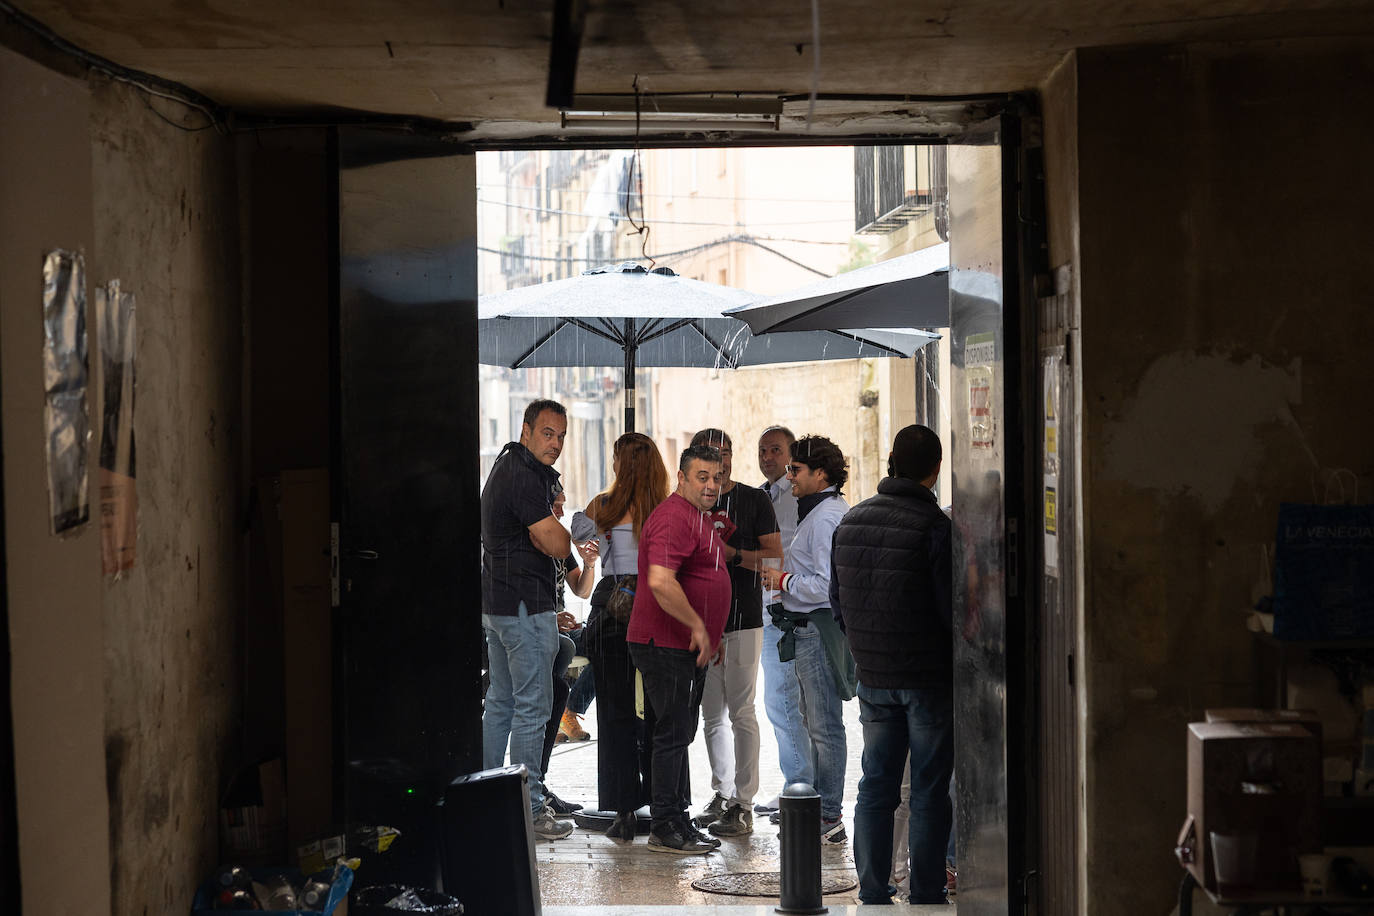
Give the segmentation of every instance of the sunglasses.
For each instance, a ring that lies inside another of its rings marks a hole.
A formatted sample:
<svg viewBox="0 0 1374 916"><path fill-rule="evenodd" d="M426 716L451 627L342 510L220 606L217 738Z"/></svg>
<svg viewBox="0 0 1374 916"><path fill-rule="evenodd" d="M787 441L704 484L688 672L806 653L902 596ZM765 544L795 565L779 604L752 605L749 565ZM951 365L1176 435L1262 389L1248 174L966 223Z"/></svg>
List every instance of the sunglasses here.
<svg viewBox="0 0 1374 916"><path fill-rule="evenodd" d="M788 464L786 470L794 475L800 474L804 470L810 470L809 466L802 464Z"/></svg>

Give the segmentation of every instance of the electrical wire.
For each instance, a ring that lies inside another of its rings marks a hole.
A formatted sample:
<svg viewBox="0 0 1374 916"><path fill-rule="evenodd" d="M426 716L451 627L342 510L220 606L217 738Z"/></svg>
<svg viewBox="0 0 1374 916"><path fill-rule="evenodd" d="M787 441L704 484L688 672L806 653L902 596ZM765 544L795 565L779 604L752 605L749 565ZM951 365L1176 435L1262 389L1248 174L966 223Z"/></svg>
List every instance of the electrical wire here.
<svg viewBox="0 0 1374 916"><path fill-rule="evenodd" d="M635 126L633 152L627 181L631 192L638 192L640 206L641 222L637 224L632 215L633 205L627 206L626 217L630 224L641 237L641 255L649 261L649 269L652 270L655 265L655 261L647 256L648 225L643 219L644 209L640 139L641 129L641 96L639 88L639 77L637 73L632 82L635 98ZM636 180L636 173L640 176Z"/></svg>
<svg viewBox="0 0 1374 916"><path fill-rule="evenodd" d="M477 203L550 215L558 215L578 217L589 219L598 219L603 217L580 212L511 202L478 197ZM851 221L853 216L843 216L820 220L795 220L772 222L751 223L750 225L763 227L769 226L830 225ZM738 223L664 219L655 218L654 222L669 225L727 228L738 226ZM626 220L632 219L627 215Z"/></svg>
<svg viewBox="0 0 1374 916"><path fill-rule="evenodd" d="M849 205L849 201L836 199L792 198L710 195L704 195L694 192L689 194L679 193L663 193L645 192L642 196L646 198L660 198L674 200L739 201L754 203L791 203L842 204ZM507 188L506 184L477 183L476 187L479 192L485 190L503 190Z"/></svg>
<svg viewBox="0 0 1374 916"><path fill-rule="evenodd" d="M183 131L194 132L213 125L220 133L229 134L227 111L212 100L183 85L122 66L71 43L37 20L15 7L6 0L0 0L0 12L16 25L30 33L57 51L80 61L90 69L103 74L113 80L127 84L145 93L177 102L198 111L208 119L209 123L203 127L188 128L160 115L163 120Z"/></svg>
<svg viewBox="0 0 1374 916"><path fill-rule="evenodd" d="M160 93L148 92L138 95L147 110L164 122L180 130L187 132L197 132L215 127L217 123L211 119L204 124L196 127L188 127L171 119L155 108L149 100L148 96L163 97L170 97Z"/></svg>
<svg viewBox="0 0 1374 916"><path fill-rule="evenodd" d="M737 243L750 245L759 248L796 266L822 277L829 277L830 275L763 243L763 241L748 235L733 235L698 245L671 252L656 254L653 259L645 256L652 264L659 260L671 260L725 245ZM623 258L596 264L585 258L559 257L509 252L478 245L478 251L526 261L569 263L582 262L589 264L589 268L618 264Z"/></svg>
<svg viewBox="0 0 1374 916"><path fill-rule="evenodd" d="M733 235L746 235L758 241L780 244L797 245L816 245L847 246L852 243L852 239L808 239L755 234L744 230ZM582 242L586 236L582 233L562 234L541 233L537 236L539 243L549 245L561 245L576 244ZM728 228L747 230L746 226L733 226ZM524 236L529 239L534 236Z"/></svg>

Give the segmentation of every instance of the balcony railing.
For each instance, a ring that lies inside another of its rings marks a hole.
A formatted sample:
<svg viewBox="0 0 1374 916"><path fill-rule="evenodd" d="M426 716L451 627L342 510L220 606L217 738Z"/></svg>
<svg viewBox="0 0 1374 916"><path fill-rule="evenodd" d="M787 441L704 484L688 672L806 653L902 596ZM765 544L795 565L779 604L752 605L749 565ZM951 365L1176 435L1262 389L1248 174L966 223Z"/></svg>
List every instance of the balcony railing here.
<svg viewBox="0 0 1374 916"><path fill-rule="evenodd" d="M855 147L855 231L859 233L882 234L894 231L944 203L947 185L947 169L946 148L942 146Z"/></svg>

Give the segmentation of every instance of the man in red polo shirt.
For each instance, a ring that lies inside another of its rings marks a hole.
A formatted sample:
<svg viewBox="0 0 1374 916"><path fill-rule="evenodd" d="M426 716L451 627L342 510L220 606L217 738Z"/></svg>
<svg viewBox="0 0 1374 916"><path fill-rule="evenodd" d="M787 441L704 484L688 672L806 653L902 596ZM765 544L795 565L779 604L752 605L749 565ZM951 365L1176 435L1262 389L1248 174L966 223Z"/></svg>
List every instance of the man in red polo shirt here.
<svg viewBox="0 0 1374 916"><path fill-rule="evenodd" d="M699 832L686 815L690 799L688 751L695 735L706 668L718 649L731 605L731 585L722 544L705 512L715 505L722 477L721 455L716 448L700 444L687 449L681 454L676 491L647 517L639 539L638 588L626 638L631 658L641 675L645 700L645 726L652 742L650 792L651 829L648 844L652 851L683 855L705 854L718 847L720 841Z"/></svg>

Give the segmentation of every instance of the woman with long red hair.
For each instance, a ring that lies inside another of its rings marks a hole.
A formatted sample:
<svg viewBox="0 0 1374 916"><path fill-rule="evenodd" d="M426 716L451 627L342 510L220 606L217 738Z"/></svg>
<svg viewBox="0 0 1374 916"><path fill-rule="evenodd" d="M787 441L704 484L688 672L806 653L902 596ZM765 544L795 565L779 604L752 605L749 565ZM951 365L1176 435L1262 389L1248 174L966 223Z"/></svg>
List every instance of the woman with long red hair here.
<svg viewBox="0 0 1374 916"><path fill-rule="evenodd" d="M598 729L598 807L617 814L606 835L616 839L633 840L636 832L636 810L648 801L648 753L641 753L640 723L635 710L635 669L628 652L625 637L637 582L639 534L649 513L669 496L669 475L654 440L639 432L623 434L613 446L614 482L608 491L593 499L585 511L597 527L603 575L592 594L586 645L595 683Z"/></svg>

